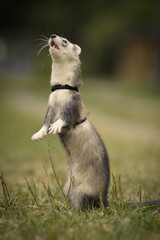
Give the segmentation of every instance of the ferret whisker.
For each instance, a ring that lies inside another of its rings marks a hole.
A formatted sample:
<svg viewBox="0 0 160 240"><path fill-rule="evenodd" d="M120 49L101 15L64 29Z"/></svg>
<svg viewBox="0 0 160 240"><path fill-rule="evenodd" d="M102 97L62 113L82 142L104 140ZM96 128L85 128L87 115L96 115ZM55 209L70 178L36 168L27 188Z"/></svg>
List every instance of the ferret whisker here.
<svg viewBox="0 0 160 240"><path fill-rule="evenodd" d="M36 41L44 43L48 42L48 40L42 39L37 39L33 40Z"/></svg>
<svg viewBox="0 0 160 240"><path fill-rule="evenodd" d="M47 40L49 40L49 37L47 37L44 35L42 35L42 39L43 38Z"/></svg>
<svg viewBox="0 0 160 240"><path fill-rule="evenodd" d="M39 55L43 50L44 49L48 46L48 42L45 46L44 44L37 53L37 56L39 56Z"/></svg>
<svg viewBox="0 0 160 240"><path fill-rule="evenodd" d="M41 46L48 45L48 43L43 44L45 43L38 43L34 46Z"/></svg>

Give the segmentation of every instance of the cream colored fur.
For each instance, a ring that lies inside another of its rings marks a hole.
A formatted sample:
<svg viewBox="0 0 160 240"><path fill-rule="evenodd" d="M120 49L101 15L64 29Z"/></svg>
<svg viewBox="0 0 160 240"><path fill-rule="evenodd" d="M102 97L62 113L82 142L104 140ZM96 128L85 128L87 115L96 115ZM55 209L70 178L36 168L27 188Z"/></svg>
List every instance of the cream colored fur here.
<svg viewBox="0 0 160 240"><path fill-rule="evenodd" d="M50 94L48 106L49 106L44 125L39 131L32 136L32 140L36 141L44 137L47 133L47 131L52 134L58 133L67 155L69 168L68 169L68 174L67 181L64 187L64 192L66 196L69 194L69 198L71 205L77 208L84 208L83 203L85 196L91 197L97 201L100 197L100 189L102 189L103 199L104 203L107 202L107 191L109 183L109 166L107 153L103 143L99 135L91 123L87 120L80 124L68 125L67 121L70 119L70 124L72 123L72 119L77 119L82 120L86 118L88 114L88 112L78 92L67 90L63 90L61 89ZM52 59L51 86L59 84L63 85L67 84L71 86L78 87L81 85L80 70L80 64L79 55L81 51L80 47L67 41L65 44L63 37L56 36L53 41L52 37L49 41L49 50ZM72 116L68 115L72 112ZM73 106L74 111L71 110Z"/></svg>
<svg viewBox="0 0 160 240"><path fill-rule="evenodd" d="M67 143L67 150L71 153L68 157L69 161L69 173L68 177L67 182L64 187L64 192L67 196L69 189L70 184L71 186L71 193L72 203L76 207L78 206L82 195L96 196L99 195L100 189L104 184L106 177L105 173L101 167L103 166L102 161L101 155L103 150L98 138L97 134L94 132L93 127L88 120L87 121L68 132L69 137ZM95 160L96 158L97 162L92 163L93 155Z"/></svg>

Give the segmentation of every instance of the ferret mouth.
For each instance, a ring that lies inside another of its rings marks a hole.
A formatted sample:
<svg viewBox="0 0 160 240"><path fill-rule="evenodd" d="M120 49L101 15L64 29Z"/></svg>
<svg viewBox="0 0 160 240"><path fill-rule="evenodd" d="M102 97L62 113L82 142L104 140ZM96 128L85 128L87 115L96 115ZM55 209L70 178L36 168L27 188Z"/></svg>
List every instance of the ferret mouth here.
<svg viewBox="0 0 160 240"><path fill-rule="evenodd" d="M58 50L59 50L59 49L58 45L53 41L55 40L51 40L50 45L50 47L55 48Z"/></svg>

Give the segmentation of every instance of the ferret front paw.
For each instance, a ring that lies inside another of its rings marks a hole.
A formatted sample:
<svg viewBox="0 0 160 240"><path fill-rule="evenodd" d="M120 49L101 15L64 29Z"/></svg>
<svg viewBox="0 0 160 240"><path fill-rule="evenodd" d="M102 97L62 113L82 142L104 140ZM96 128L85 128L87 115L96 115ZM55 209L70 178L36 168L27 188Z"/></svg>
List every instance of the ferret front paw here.
<svg viewBox="0 0 160 240"><path fill-rule="evenodd" d="M50 125L49 132L49 133L55 135L53 134L61 133L61 132L63 125L63 121L60 119L58 120L54 123Z"/></svg>
<svg viewBox="0 0 160 240"><path fill-rule="evenodd" d="M33 135L31 139L34 141L37 141L43 138L43 137L47 135L47 131L46 130L42 128L42 130L41 128L38 132Z"/></svg>

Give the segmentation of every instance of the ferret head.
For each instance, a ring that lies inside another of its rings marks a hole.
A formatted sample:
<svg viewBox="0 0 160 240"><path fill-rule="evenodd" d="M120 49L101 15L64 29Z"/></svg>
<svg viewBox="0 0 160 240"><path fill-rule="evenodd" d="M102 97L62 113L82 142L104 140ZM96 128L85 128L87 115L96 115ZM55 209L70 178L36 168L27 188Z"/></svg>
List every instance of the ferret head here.
<svg viewBox="0 0 160 240"><path fill-rule="evenodd" d="M79 59L79 56L81 52L81 48L78 45L70 43L68 40L62 37L60 37L54 34L52 34L48 42L49 46L49 51L51 55L52 59L57 60L62 60L62 61L66 59L68 60L72 60Z"/></svg>

